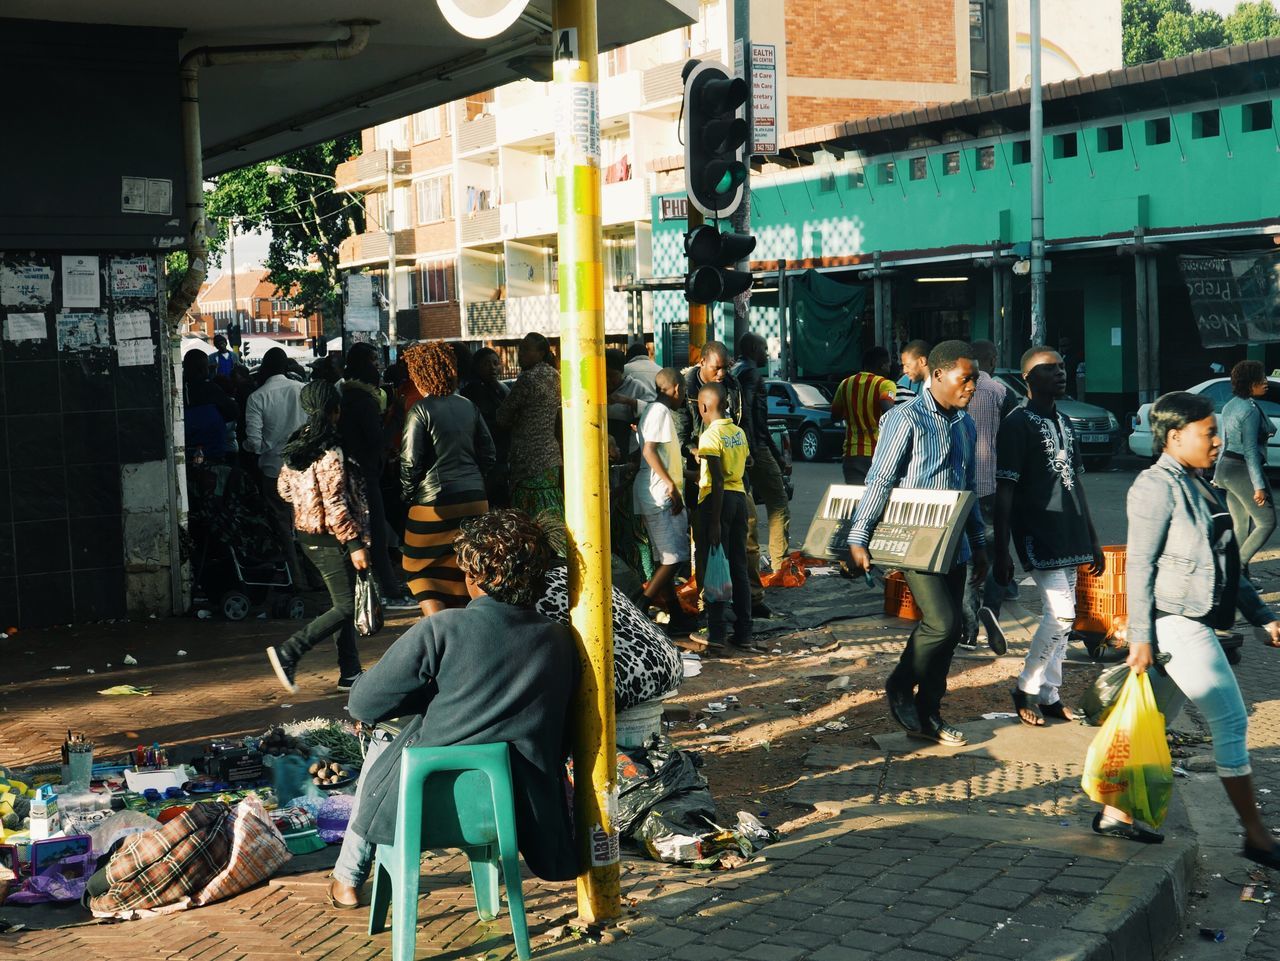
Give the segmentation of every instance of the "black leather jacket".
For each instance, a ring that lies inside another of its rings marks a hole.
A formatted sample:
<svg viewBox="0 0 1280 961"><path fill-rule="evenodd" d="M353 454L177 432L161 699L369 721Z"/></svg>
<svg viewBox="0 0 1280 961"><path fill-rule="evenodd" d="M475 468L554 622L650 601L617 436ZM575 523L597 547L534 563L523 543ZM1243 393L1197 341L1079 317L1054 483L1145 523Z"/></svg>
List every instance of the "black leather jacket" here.
<svg viewBox="0 0 1280 961"><path fill-rule="evenodd" d="M767 450L781 468L782 458L769 430L766 390L763 372L750 361L740 358L731 370L732 376L737 380L741 393L743 416L741 426L747 434L753 457L762 456Z"/></svg>
<svg viewBox="0 0 1280 961"><path fill-rule="evenodd" d="M495 446L488 429L474 404L457 393L444 397L423 398L407 413L401 448L400 475L402 495L408 504L431 504L443 497L475 492L482 498L486 489L485 480L496 464Z"/></svg>

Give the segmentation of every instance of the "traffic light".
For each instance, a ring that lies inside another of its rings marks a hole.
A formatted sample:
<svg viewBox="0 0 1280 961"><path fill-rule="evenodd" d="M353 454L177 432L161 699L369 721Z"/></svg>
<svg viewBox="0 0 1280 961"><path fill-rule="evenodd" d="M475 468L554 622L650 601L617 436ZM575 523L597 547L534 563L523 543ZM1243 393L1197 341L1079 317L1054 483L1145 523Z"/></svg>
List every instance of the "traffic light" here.
<svg viewBox="0 0 1280 961"><path fill-rule="evenodd" d="M750 272L731 269L734 264L746 259L756 246L756 238L747 234L723 233L710 224L697 227L684 235L685 251L689 260L689 270L685 278L685 296L690 303L707 305L719 301L730 301L750 288L753 278Z"/></svg>
<svg viewBox="0 0 1280 961"><path fill-rule="evenodd" d="M684 68L683 133L684 137L686 187L690 204L708 217L718 219L730 216L740 205L748 174L743 152L748 134L746 121L735 114L746 101L749 87L744 79L731 77L723 65L710 61L690 60Z"/></svg>

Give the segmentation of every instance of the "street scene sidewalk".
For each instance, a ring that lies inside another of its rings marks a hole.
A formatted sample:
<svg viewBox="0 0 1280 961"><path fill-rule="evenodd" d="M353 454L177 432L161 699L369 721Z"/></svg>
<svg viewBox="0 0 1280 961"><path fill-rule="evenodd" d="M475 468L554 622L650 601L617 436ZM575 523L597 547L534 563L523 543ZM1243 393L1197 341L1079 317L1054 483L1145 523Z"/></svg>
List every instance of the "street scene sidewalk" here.
<svg viewBox="0 0 1280 961"><path fill-rule="evenodd" d="M1179 792L1160 847L1100 839L1088 830L1094 807L1079 790L1081 766L1093 729L1061 723L1034 730L1009 719L1008 688L1026 650L1033 613L1010 605L1010 655L997 659L984 650L960 655L952 672L949 712L971 737L964 749L922 746L892 729L879 687L911 623L870 613L773 636L770 656L709 660L670 703L670 735L680 747L699 752L723 817L742 807L782 831L783 839L737 870L708 873L627 856L621 873L627 918L600 937L569 926L576 912L574 884L548 884L526 876L525 893L536 956L565 958L796 961L1043 959L1161 959L1196 883L1197 844ZM298 694L284 694L266 671L261 648L282 629L272 621L235 629L208 621L106 625L73 656L70 631L20 635L7 641L6 662L15 664L15 678L3 688L0 750L13 764L47 759L69 723L94 731L106 751L150 742L175 743L259 731L282 720L343 713L344 696L334 693L332 672L304 672ZM0 936L0 957L82 958L118 955L141 959L390 958L390 935L367 936L367 912L334 910L325 897L334 848L294 860L269 883L224 903L163 918L117 925L94 924L77 908L5 908L5 919L32 929ZM477 921L464 857L437 851L423 858L418 956L497 959L515 956L506 912L490 923ZM1076 696L1098 670L1077 646L1067 669L1066 694ZM117 682L155 685L150 698L112 698L95 692ZM845 608L873 609L871 592L844 582ZM404 617L366 648L369 663L411 622ZM803 589L769 592L774 606L806 609ZM701 707L731 691L740 699L736 710L713 716ZM1280 722L1279 711L1255 720L1255 739ZM1205 797L1210 819L1224 820L1224 799ZM87 659L114 667L89 676ZM120 667L126 652L139 664Z"/></svg>

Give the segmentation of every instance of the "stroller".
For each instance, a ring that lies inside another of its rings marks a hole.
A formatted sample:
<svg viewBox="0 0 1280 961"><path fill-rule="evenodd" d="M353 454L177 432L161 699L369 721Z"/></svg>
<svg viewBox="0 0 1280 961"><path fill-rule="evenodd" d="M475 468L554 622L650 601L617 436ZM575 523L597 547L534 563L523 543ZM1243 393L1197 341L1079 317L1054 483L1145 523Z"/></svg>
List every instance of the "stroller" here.
<svg viewBox="0 0 1280 961"><path fill-rule="evenodd" d="M272 617L298 619L305 617L304 599L296 593L283 549L267 519L267 507L256 484L243 468L220 463L189 462L188 483L190 504L189 521L193 544L194 599L198 607L212 607L230 621L243 621L257 606Z"/></svg>

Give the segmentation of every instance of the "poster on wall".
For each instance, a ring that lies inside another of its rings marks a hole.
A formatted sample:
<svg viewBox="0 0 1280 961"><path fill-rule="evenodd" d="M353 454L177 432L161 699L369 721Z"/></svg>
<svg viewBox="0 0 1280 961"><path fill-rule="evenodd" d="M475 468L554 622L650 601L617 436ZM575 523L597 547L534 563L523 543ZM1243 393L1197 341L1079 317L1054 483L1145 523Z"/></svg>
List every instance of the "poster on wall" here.
<svg viewBox="0 0 1280 961"><path fill-rule="evenodd" d="M99 280L99 260L98 256L74 255L62 257L62 306L66 308L98 308L101 304L101 298Z"/></svg>
<svg viewBox="0 0 1280 961"><path fill-rule="evenodd" d="M58 349L62 351L84 351L96 348L109 348L108 322L106 313L90 312L61 311L57 317L57 327Z"/></svg>
<svg viewBox="0 0 1280 961"><path fill-rule="evenodd" d="M111 292L114 298L150 298L155 296L157 288L155 259L150 257L133 257L131 258L113 258L111 262Z"/></svg>
<svg viewBox="0 0 1280 961"><path fill-rule="evenodd" d="M46 306L52 302L53 268L45 264L0 262L0 306Z"/></svg>
<svg viewBox="0 0 1280 961"><path fill-rule="evenodd" d="M5 317L3 335L5 340L12 342L35 341L42 341L47 339L47 324L45 315L41 313L10 313Z"/></svg>
<svg viewBox="0 0 1280 961"><path fill-rule="evenodd" d="M1182 256L1178 258L1180 271L1187 288L1202 345L1206 347L1215 347L1274 342L1280 342L1280 251L1249 257Z"/></svg>

